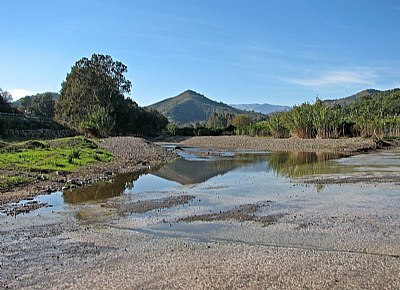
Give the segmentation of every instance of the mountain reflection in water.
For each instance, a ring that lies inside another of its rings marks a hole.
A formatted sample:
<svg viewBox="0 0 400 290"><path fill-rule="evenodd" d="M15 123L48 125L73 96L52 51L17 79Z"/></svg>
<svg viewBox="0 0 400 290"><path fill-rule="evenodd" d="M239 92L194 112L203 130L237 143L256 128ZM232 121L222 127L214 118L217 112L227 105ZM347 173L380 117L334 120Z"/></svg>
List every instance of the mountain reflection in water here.
<svg viewBox="0 0 400 290"><path fill-rule="evenodd" d="M168 189L168 181L172 184L189 185L202 183L216 176L224 175L236 169L251 171L257 171L261 170L274 173L278 176L291 177L295 177L314 174L338 173L341 169L339 166L332 166L329 160L343 157L343 154L322 153L308 152L271 152L269 153L239 153L233 156L223 157L217 157L209 159L197 159L191 160L181 159L174 162L166 164L161 167L134 173L120 174L116 176L110 181L102 181L90 186L69 190L63 193L63 198L66 203L73 204L91 201L100 201L105 199L119 196L123 194L134 194L142 190L161 191ZM146 183L147 186L142 186L141 183ZM159 182L163 180L166 182Z"/></svg>
<svg viewBox="0 0 400 290"><path fill-rule="evenodd" d="M267 161L267 154L245 154L232 157L216 158L217 159L190 161L183 159L177 160L176 162L168 164L162 167L157 171L152 174L168 180L175 181L183 185L198 184L206 181L209 179L219 175L223 175L237 168L252 165L259 164Z"/></svg>

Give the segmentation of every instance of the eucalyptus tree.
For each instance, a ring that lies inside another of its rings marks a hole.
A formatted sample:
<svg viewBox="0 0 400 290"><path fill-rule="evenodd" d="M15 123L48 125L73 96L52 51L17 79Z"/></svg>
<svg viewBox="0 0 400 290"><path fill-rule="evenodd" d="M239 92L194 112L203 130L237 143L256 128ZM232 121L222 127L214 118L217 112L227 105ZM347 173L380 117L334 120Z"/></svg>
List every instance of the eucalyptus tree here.
<svg viewBox="0 0 400 290"><path fill-rule="evenodd" d="M125 78L124 74L127 72L127 66L118 61L114 61L109 55L93 54L90 59L84 57L77 61L71 69L71 72L67 74L66 80L62 84L61 93L56 105L56 117L61 121L73 127L78 128L87 122L89 116L93 116L101 113L110 115L100 119L107 120L115 120L117 127L119 122L123 122L123 120L118 120L117 115L118 109L124 105L124 94L130 92L131 88L131 82Z"/></svg>
<svg viewBox="0 0 400 290"><path fill-rule="evenodd" d="M54 107L55 105L53 94L49 92L42 94L38 94L33 100L28 108L28 109L32 115L39 117L52 118L54 117L55 109Z"/></svg>

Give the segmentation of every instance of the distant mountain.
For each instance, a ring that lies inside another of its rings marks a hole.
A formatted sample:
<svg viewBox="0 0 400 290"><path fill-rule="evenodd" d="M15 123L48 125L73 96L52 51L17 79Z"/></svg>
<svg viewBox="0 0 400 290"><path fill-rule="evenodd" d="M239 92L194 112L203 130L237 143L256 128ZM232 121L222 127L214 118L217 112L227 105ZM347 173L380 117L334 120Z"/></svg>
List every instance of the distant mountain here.
<svg viewBox="0 0 400 290"><path fill-rule="evenodd" d="M372 89L366 89L355 94L344 98L336 99L332 99L324 100L323 103L330 105L339 105L343 106L347 105L356 100L362 97L370 96L376 93L382 92L380 90Z"/></svg>
<svg viewBox="0 0 400 290"><path fill-rule="evenodd" d="M160 112L169 119L170 122L184 124L189 123L204 122L208 120L211 114L215 112L220 113L245 114L249 114L256 118L262 116L260 113L248 112L234 108L224 103L211 100L203 95L191 90L188 90L174 97L166 99L151 105L147 108L154 109Z"/></svg>
<svg viewBox="0 0 400 290"><path fill-rule="evenodd" d="M283 111L287 111L291 109L291 107L287 106L277 105L267 104L269 103L260 104L254 103L256 104L231 104L229 105L233 107L242 110L258 112L264 114L269 114L274 112Z"/></svg>

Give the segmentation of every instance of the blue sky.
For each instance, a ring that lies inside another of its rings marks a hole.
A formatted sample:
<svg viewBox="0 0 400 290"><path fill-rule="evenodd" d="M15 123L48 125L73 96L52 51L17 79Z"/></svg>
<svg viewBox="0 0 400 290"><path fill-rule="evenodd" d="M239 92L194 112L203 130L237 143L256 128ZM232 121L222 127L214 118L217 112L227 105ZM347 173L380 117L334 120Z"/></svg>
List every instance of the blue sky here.
<svg viewBox="0 0 400 290"><path fill-rule="evenodd" d="M307 1L263 0L125 0L106 1L102 0L0 0L1 13L0 22L0 87L13 93L15 100L23 90L34 93L60 90L61 84L75 62L84 56L89 58L93 53L108 54L128 67L127 77L133 85L130 97L143 106L174 96L187 89L192 89L214 100L229 103L265 103L291 105L314 101L317 96L322 99L344 97L367 88L385 89L400 87L400 2L396 0L311 0Z"/></svg>

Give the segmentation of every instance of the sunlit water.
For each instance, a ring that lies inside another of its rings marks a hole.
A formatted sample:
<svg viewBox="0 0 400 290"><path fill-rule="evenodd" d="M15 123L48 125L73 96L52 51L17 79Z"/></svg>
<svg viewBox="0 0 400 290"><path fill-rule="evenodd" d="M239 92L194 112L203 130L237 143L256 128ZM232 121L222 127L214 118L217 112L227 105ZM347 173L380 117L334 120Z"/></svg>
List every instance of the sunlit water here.
<svg viewBox="0 0 400 290"><path fill-rule="evenodd" d="M293 178L312 175L325 174L345 174L355 170L357 164L361 162L357 156L346 158L342 155L310 152L246 152L224 153L219 156L207 156L204 149L189 148L182 150L181 154L184 158L172 163L145 171L118 175L111 181L100 182L91 186L35 197L36 201L40 203L47 203L49 207L44 208L31 212L31 214L59 211L71 206L103 203L110 199L118 197L128 197L130 202L159 199L175 195L192 195L196 197L187 205L180 205L154 213L154 210L144 214L131 214L132 218L141 219L143 225L153 224L163 220L169 220L191 215L222 211L243 204L250 204L264 202L272 202L269 213L280 212L284 208L289 209L299 207L304 200L308 202L323 192L329 193L332 186L320 186L297 184ZM398 169L398 163L386 167ZM384 164L380 164L381 168L385 168Z"/></svg>
<svg viewBox="0 0 400 290"><path fill-rule="evenodd" d="M49 207L39 209L23 216L29 218L38 215L51 215L61 213L72 213L78 220L101 222L110 227L158 237L173 237L212 242L231 242L301 248L390 255L399 255L398 239L400 223L400 192L398 183L380 183L306 184L297 178L312 176L350 176L356 174L374 174L378 171L399 176L400 168L399 152L391 151L348 157L332 154L293 152L239 152L208 156L204 150L191 148L181 152L184 159L145 171L118 175L110 181L105 181L86 187L36 197L37 202L48 203ZM264 216L280 215L279 222L267 227L251 222L255 226L244 226L250 222L235 220L180 222L181 218L222 213L246 204L261 205L253 215ZM143 213L116 210L108 205L115 203L126 205L180 196L194 197L187 202L168 207L161 206Z"/></svg>

